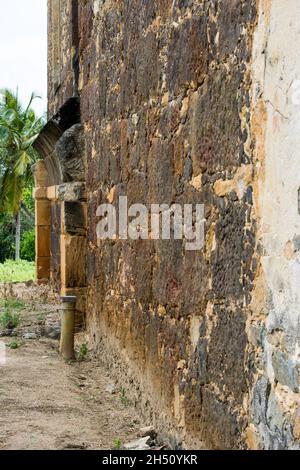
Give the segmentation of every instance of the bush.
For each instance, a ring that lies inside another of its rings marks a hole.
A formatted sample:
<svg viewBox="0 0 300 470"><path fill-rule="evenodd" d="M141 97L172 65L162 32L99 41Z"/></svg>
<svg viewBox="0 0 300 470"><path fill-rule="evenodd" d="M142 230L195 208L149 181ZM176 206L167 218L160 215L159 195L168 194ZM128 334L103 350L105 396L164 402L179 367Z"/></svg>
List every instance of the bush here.
<svg viewBox="0 0 300 470"><path fill-rule="evenodd" d="M82 343L80 349L79 353L78 358L79 361L83 361L86 357L88 353L88 347L87 343Z"/></svg>
<svg viewBox="0 0 300 470"><path fill-rule="evenodd" d="M20 346L20 345L17 340L13 340L9 345L9 348L13 350L17 350Z"/></svg>
<svg viewBox="0 0 300 470"><path fill-rule="evenodd" d="M22 261L23 260L30 261L34 261L35 259L35 230L31 230L24 233L23 234L21 241L21 247L20 252Z"/></svg>
<svg viewBox="0 0 300 470"><path fill-rule="evenodd" d="M19 325L20 321L20 317L19 314L13 313L9 310L6 310L2 315L0 318L0 323L4 329L9 329L11 330L15 328Z"/></svg>

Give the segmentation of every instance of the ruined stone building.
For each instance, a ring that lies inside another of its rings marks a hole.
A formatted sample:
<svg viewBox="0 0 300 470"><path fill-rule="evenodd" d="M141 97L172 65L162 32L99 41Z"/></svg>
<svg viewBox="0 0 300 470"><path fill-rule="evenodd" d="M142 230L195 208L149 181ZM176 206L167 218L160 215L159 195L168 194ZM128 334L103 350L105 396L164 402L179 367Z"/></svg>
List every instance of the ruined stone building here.
<svg viewBox="0 0 300 470"><path fill-rule="evenodd" d="M162 438L174 448L275 449L300 447L300 403L299 396L300 331L300 0L116 0L48 0L49 27L48 122L35 144L42 159L35 167L37 221L37 274L39 281L51 280L60 293L77 295L77 320L88 333L91 344L135 400L147 422L155 424ZM128 204L205 204L205 242L203 250L185 251L183 240L124 240L120 237L106 240L97 239L97 208L104 203L117 204L120 195L128 196Z"/></svg>

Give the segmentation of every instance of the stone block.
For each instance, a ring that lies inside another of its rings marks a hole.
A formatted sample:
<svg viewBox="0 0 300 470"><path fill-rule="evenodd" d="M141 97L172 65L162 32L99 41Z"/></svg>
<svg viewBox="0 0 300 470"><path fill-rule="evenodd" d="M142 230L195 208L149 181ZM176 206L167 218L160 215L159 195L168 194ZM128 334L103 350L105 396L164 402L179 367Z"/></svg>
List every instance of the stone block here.
<svg viewBox="0 0 300 470"><path fill-rule="evenodd" d="M141 37L140 42L141 40L140 49L141 53L137 54L136 61L137 90L137 94L140 100L148 100L150 96L154 96L157 94L159 75L159 69L158 62L159 58L158 51L158 40L154 32L150 31L149 33Z"/></svg>
<svg viewBox="0 0 300 470"><path fill-rule="evenodd" d="M168 66L167 73L168 85L173 93L178 93L181 87L187 86L191 82L197 83L201 81L207 72L208 60L207 27L207 16L202 15L185 21L178 27L174 27L171 33L171 39L169 44L168 57Z"/></svg>
<svg viewBox="0 0 300 470"><path fill-rule="evenodd" d="M271 392L269 398L266 419L267 417L267 423L270 430L274 433L278 432L280 436L281 433L282 434L284 427L284 414L282 409L278 400L273 392Z"/></svg>
<svg viewBox="0 0 300 470"><path fill-rule="evenodd" d="M85 157L85 151L83 131L83 127L79 124L76 124L69 129L65 131L61 138L57 142L55 150L60 162L63 176L63 182L84 181L85 179L85 170L86 166Z"/></svg>
<svg viewBox="0 0 300 470"><path fill-rule="evenodd" d="M51 201L56 201L58 198L58 190L59 186L51 186L47 188L47 198Z"/></svg>
<svg viewBox="0 0 300 470"><path fill-rule="evenodd" d="M37 257L36 260L36 272L37 280L48 280L50 277L50 257Z"/></svg>
<svg viewBox="0 0 300 470"><path fill-rule="evenodd" d="M240 85L240 76L234 69L230 74L225 67L220 67L220 69L212 73L202 87L196 92L191 104L192 121L191 136L192 150L193 170L195 175L208 170L211 172L228 169L239 164L239 151L240 141L239 137L240 127L240 118L238 112L236 92ZM224 122L223 118L224 114L228 117ZM229 108L231 113L226 113Z"/></svg>
<svg viewBox="0 0 300 470"><path fill-rule="evenodd" d="M86 231L86 222L85 205L82 203L76 201L74 202L63 202L63 232L67 234L85 235Z"/></svg>
<svg viewBox="0 0 300 470"><path fill-rule="evenodd" d="M38 187L33 190L33 198L37 200L40 199L47 199L47 188L43 187Z"/></svg>
<svg viewBox="0 0 300 470"><path fill-rule="evenodd" d="M265 422L266 418L268 400L270 393L270 383L265 377L261 377L257 382L254 388L253 392L253 396L251 406L251 415L253 422L257 425L262 422Z"/></svg>
<svg viewBox="0 0 300 470"><path fill-rule="evenodd" d="M299 369L300 365L299 362L289 358L286 354L281 351L276 351L273 356L272 361L275 377L278 382L289 387L294 393L299 393Z"/></svg>
<svg viewBox="0 0 300 470"><path fill-rule="evenodd" d="M36 251L37 257L46 257L50 256L51 234L51 230L50 226L39 226L37 227L36 228Z"/></svg>
<svg viewBox="0 0 300 470"><path fill-rule="evenodd" d="M85 183L76 182L74 183L68 183L60 185L57 187L58 193L58 198L62 201L81 201L86 199L86 192Z"/></svg>
<svg viewBox="0 0 300 470"><path fill-rule="evenodd" d="M39 226L50 226L51 224L51 206L49 201L45 200L36 200L35 204L36 214L36 225Z"/></svg>
<svg viewBox="0 0 300 470"><path fill-rule="evenodd" d="M40 160L32 167L32 170L35 182L35 186L38 188L39 187L46 187L48 184L48 175L46 167L44 161Z"/></svg>
<svg viewBox="0 0 300 470"><path fill-rule="evenodd" d="M86 283L86 257L87 243L85 237L65 235L61 237L61 280L62 286L66 288L81 287L85 287Z"/></svg>

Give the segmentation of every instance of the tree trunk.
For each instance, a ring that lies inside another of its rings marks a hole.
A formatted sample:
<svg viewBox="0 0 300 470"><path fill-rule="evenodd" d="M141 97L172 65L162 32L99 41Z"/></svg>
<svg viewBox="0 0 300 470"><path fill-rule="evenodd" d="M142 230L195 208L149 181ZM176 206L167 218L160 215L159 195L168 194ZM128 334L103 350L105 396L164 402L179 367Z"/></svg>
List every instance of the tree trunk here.
<svg viewBox="0 0 300 470"><path fill-rule="evenodd" d="M20 248L21 230L21 214L20 210L19 210L16 217L16 226L15 245L15 260L18 261L20 260Z"/></svg>

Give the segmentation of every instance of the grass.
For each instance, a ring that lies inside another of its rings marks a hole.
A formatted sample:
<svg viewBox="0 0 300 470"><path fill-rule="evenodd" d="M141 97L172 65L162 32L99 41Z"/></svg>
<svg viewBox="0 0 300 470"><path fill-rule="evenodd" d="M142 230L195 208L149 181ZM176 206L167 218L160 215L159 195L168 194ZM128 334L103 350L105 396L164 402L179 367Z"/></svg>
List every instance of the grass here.
<svg viewBox="0 0 300 470"><path fill-rule="evenodd" d="M121 450L122 446L122 443L120 439L118 437L116 440L115 438L113 444L114 450Z"/></svg>
<svg viewBox="0 0 300 470"><path fill-rule="evenodd" d="M21 319L20 312L26 307L25 302L20 299L12 298L6 299L0 299L0 326L5 329L13 330L19 326ZM13 344L11 349L16 349Z"/></svg>
<svg viewBox="0 0 300 470"><path fill-rule="evenodd" d="M17 282L25 282L30 281L35 279L35 263L26 261L17 261L8 260L1 264L0 265L0 283Z"/></svg>
<svg viewBox="0 0 300 470"><path fill-rule="evenodd" d="M20 348L20 345L17 340L13 340L9 345L9 348L12 350L16 350Z"/></svg>
<svg viewBox="0 0 300 470"><path fill-rule="evenodd" d="M9 310L5 310L5 312L1 315L0 319L0 323L3 328L6 329L15 329L20 323L20 316L18 313L12 312Z"/></svg>
<svg viewBox="0 0 300 470"><path fill-rule="evenodd" d="M80 361L84 361L84 360L88 354L88 347L87 343L82 343L80 349L78 357L79 362Z"/></svg>
<svg viewBox="0 0 300 470"><path fill-rule="evenodd" d="M22 300L20 299L11 298L7 299L0 299L0 308L3 308L7 310L11 310L20 311L24 309L25 307L25 302Z"/></svg>
<svg viewBox="0 0 300 470"><path fill-rule="evenodd" d="M130 402L127 396L126 388L122 387L120 389L120 397L121 403L125 406L129 406Z"/></svg>

